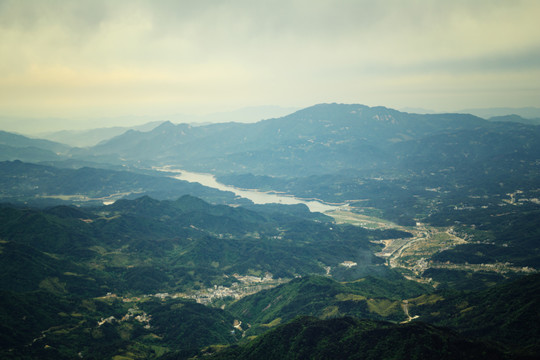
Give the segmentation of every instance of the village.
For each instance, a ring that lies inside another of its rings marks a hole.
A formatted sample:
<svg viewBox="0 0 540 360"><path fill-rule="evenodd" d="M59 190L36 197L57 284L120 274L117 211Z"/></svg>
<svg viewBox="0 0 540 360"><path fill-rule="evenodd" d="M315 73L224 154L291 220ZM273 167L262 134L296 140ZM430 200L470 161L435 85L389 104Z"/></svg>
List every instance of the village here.
<svg viewBox="0 0 540 360"><path fill-rule="evenodd" d="M263 277L259 277L250 275L242 275L236 274L230 275L239 281L233 283L230 287L220 285L198 290L192 290L188 292L147 294L139 296L127 296L121 297L123 302L135 302L144 301L144 299L154 297L162 300L179 298L192 299L201 304L207 305L211 305L217 300L221 300L225 299L236 300L240 299L246 296L251 295L263 290L272 288L289 281L289 279L281 279L283 278L274 279L272 274L266 273ZM109 293L103 298L121 298L115 294Z"/></svg>

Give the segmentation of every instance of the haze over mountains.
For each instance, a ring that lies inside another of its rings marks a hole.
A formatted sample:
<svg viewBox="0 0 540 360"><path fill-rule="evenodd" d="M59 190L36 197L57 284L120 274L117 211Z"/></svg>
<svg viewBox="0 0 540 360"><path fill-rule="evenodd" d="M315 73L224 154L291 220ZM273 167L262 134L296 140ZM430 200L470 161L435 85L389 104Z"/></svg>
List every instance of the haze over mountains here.
<svg viewBox="0 0 540 360"><path fill-rule="evenodd" d="M1 131L0 136L0 256L3 324L0 333L3 357L10 358L189 358L254 358L273 349L273 356L328 358L340 343L347 358L401 358L407 354L436 358L535 358L540 352L538 319L540 254L540 129L535 120L512 116L488 119L468 114L417 114L355 104L320 104L283 116L251 123L226 122L195 126L165 122L132 129L111 129L85 133L72 143L93 145L76 147ZM250 200L198 184L172 178L163 168L214 174L219 182L241 188L277 192L336 205L333 212L311 213L305 205L253 204ZM58 139L73 133L55 134Z"/></svg>
<svg viewBox="0 0 540 360"><path fill-rule="evenodd" d="M495 108L475 108L463 109L456 112L463 113L468 113L488 119L494 117L498 117L510 115L516 115L526 119L536 119L540 118L540 109L536 107L513 108L501 107Z"/></svg>
<svg viewBox="0 0 540 360"><path fill-rule="evenodd" d="M184 166L193 170L197 169L197 163L202 163L199 168L224 172L215 164L225 161L229 172L237 172L246 169L255 174L281 176L289 174L280 169L273 172L268 168L258 170L253 162L260 160L262 156L295 162L291 163L291 168L297 169L300 162L308 162L308 173L327 173L330 166L334 169L362 169L371 167L370 161L394 161L400 146L413 140L427 141L428 136L462 130L472 130L478 127L488 131L494 127L488 121L468 115L418 115L398 112L391 109L375 108L353 105L326 104L302 110L282 118L263 121L253 124L228 123L194 127L182 124L177 125L167 122L150 131L130 131L89 149L75 150L68 154L71 158L90 159L107 156L107 162L115 161L114 157L121 157L123 162L131 160ZM364 163L356 156L352 159L351 153L360 150L370 158L375 158ZM328 158L321 164L312 164L305 156L313 156L319 161ZM507 125L512 132L516 125ZM503 131L502 127L493 131Z"/></svg>
<svg viewBox="0 0 540 360"><path fill-rule="evenodd" d="M540 1L462 1L342 0L210 1L0 0L0 359L97 359L128 360L265 359L480 359L529 360L540 358L540 86Z"/></svg>
<svg viewBox="0 0 540 360"><path fill-rule="evenodd" d="M157 116L153 115L143 116L128 116L105 118L79 118L75 119L43 118L13 118L0 116L0 121L3 125L4 130L20 134L24 134L34 138L43 138L73 146L83 147L95 145L102 141L121 134L130 129L148 131L164 121L170 121L176 123L189 123L195 126L205 125L210 123L235 121L233 122L252 123L264 119L273 118L283 116L298 110L297 108L288 108L267 105L269 106L258 106L246 107L231 111L225 111L203 115L189 114L177 114Z"/></svg>
<svg viewBox="0 0 540 360"><path fill-rule="evenodd" d="M215 113L204 115L193 115L181 114L157 117L164 120L155 120L144 123L147 118L152 120L152 116L142 117L124 117L120 119L123 123L128 122L145 124L136 126L104 126L108 123L117 123L119 119L87 119L87 129L73 129L74 120L64 119L40 119L36 118L30 119L0 117L0 121L4 124L6 130L12 132L29 136L33 138L41 138L58 142L75 147L84 147L96 145L100 142L121 134L130 129L142 131L148 131L165 121L176 123L186 123L198 126L226 122L254 123L261 120L285 116L299 110L295 108L285 108L277 106L259 106L257 107L248 107L232 111ZM493 121L503 121L520 122L538 125L540 121L540 109L532 107L526 108L501 108L469 109L454 111L457 113L472 114ZM42 127L42 122L62 124L65 129L53 131L36 131ZM415 108L402 108L402 112L422 114L434 114L441 113L434 110ZM96 124L101 126L96 129Z"/></svg>

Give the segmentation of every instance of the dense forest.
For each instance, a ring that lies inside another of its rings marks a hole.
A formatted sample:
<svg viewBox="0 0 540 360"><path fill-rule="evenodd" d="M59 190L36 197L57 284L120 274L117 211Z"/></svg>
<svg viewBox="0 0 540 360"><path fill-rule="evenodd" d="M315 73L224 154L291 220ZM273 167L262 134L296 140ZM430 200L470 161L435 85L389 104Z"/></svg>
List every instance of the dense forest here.
<svg viewBox="0 0 540 360"><path fill-rule="evenodd" d="M374 359L418 358L533 359L540 354L539 330L540 204L540 131L535 122L506 117L490 121L468 114L412 114L381 107L322 103L283 117L250 124L226 123L195 126L168 122L115 134L96 145L80 148L0 131L0 357L16 359L179 359L202 358L231 359L363 358ZM324 213L311 212L306 205L256 204L235 194L171 177L163 168L211 173L223 184L321 201L335 208Z"/></svg>

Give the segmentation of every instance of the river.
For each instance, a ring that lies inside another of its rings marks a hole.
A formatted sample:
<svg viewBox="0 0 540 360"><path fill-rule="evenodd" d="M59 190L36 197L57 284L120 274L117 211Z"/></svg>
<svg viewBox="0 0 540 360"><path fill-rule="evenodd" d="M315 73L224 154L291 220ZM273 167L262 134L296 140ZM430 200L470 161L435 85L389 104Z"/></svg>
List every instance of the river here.
<svg viewBox="0 0 540 360"><path fill-rule="evenodd" d="M304 204L313 212L325 212L339 209L340 206L326 204L319 201L302 199L287 195L283 195L273 192L263 192L255 190L241 189L220 183L216 179L214 175L210 174L198 173L177 169L173 169L169 167L165 167L161 168L157 168L156 170L173 173L173 178L190 182L195 182L208 187L214 188L219 190L232 192L236 195L250 200L256 204L263 204L276 203L289 205L298 204Z"/></svg>

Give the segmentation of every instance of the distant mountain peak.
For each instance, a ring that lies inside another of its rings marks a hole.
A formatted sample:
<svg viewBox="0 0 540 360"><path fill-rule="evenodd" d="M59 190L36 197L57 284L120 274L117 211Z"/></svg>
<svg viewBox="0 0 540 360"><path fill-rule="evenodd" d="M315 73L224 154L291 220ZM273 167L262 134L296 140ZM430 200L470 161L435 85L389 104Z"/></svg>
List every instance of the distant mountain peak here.
<svg viewBox="0 0 540 360"><path fill-rule="evenodd" d="M176 128L176 125L169 121L165 121L155 128L154 131L158 131L165 130L169 129Z"/></svg>

